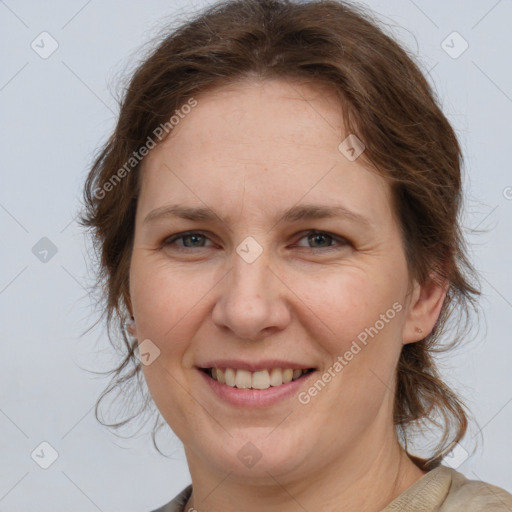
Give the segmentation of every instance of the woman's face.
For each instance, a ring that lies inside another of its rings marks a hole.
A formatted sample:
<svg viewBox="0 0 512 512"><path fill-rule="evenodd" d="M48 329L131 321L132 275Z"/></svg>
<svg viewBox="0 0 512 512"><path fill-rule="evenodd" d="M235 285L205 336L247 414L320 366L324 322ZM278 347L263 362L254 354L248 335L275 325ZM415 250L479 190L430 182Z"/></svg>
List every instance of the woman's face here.
<svg viewBox="0 0 512 512"><path fill-rule="evenodd" d="M374 453L394 436L392 418L395 369L403 343L417 341L411 318L413 298L408 293L408 274L399 228L392 213L390 189L384 180L365 166L355 151L337 149L348 134L343 132L341 108L333 95L322 87L276 80L227 86L196 97L197 105L182 119L165 142L153 149L144 162L130 272L130 296L148 387L163 417L183 442L192 472L195 464L217 472L245 478L271 475L291 478ZM303 373L291 370L313 370L292 381L279 384Z"/></svg>

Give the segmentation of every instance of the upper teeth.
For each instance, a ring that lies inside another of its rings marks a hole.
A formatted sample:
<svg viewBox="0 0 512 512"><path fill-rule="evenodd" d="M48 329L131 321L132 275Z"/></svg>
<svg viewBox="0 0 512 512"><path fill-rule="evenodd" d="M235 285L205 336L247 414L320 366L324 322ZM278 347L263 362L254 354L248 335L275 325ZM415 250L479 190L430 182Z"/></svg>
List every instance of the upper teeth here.
<svg viewBox="0 0 512 512"><path fill-rule="evenodd" d="M284 383L287 383L300 377L304 373L308 370L296 369L287 369L275 368L268 370L266 369L254 372L247 371L247 370L227 368L223 370L218 368L210 368L212 378L223 384L233 387L245 389L267 389L271 386L278 386Z"/></svg>

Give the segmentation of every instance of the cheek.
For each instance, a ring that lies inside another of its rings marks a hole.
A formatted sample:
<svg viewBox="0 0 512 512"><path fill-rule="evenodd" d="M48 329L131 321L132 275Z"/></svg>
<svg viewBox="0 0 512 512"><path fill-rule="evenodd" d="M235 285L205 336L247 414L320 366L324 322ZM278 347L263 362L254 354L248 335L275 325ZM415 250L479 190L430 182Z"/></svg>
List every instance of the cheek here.
<svg viewBox="0 0 512 512"><path fill-rule="evenodd" d="M378 337L383 338L391 337L395 339L401 325L403 307L401 303L402 296L400 292L399 279L392 279L382 272L374 273L362 268L344 268L329 273L329 278L305 279L303 275L295 281L294 292L301 298L304 318L310 318L309 329L317 335L312 339L322 343L325 350L333 356L342 354L351 347L353 341L358 340L363 347L364 342Z"/></svg>
<svg viewBox="0 0 512 512"><path fill-rule="evenodd" d="M180 438L186 437L189 427L186 420L190 406L190 391L186 376L188 352L196 325L194 321L201 306L197 301L206 293L194 282L198 277L191 278L189 273L168 269L159 264L154 264L147 258L134 256L132 263L130 278L130 287L134 314L136 319L139 343L148 338L159 348L159 355L150 365L142 365L143 375L153 400L167 422Z"/></svg>
<svg viewBox="0 0 512 512"><path fill-rule="evenodd" d="M205 294L201 291L205 284L199 285L197 276L192 276L187 272L182 272L159 265L155 265L141 257L134 256L132 263L130 275L130 290L132 303L137 325L137 332L139 340L149 338L163 351L181 352L185 347L187 341L183 335L183 329L187 324L198 301L198 298Z"/></svg>

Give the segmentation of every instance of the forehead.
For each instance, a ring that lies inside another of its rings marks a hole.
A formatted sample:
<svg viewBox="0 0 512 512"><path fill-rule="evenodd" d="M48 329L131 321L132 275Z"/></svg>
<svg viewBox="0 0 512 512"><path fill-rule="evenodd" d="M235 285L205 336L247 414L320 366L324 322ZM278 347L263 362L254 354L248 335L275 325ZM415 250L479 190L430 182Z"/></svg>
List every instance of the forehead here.
<svg viewBox="0 0 512 512"><path fill-rule="evenodd" d="M301 153L301 148L310 151L321 151L327 148L332 149L331 141L324 138L327 131L337 140L343 136L344 132L341 104L332 90L321 84L304 83L273 79L253 81L246 80L233 84L226 85L196 96L197 106L186 121L175 127L169 138L182 140L192 132L197 139L196 144L210 148L214 145L235 144L245 144L249 152L253 141L282 150L287 145L291 146L296 153ZM257 159L259 155L251 152L247 155Z"/></svg>
<svg viewBox="0 0 512 512"><path fill-rule="evenodd" d="M143 164L143 195L150 196L153 206L165 205L170 195L174 198L186 196L196 203L203 198L209 204L213 202L222 207L225 200L244 202L248 206L252 197L260 208L264 204L256 200L260 195L265 195L265 204L287 201L298 202L302 196L309 201L330 201L334 204L341 194L345 203L366 201L366 208L374 209L374 216L383 214L376 205L389 206L389 189L384 179L365 165L362 160L350 161L337 148L347 135L344 128L341 104L335 93L325 86L277 80L232 84L195 96L197 104L177 125L166 140L150 152Z"/></svg>

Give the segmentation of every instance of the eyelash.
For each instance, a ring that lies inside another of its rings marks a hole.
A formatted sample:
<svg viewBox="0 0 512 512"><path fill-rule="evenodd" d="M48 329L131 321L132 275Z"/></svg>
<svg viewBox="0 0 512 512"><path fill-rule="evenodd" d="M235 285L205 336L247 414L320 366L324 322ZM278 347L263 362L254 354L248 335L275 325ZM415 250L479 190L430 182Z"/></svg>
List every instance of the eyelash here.
<svg viewBox="0 0 512 512"><path fill-rule="evenodd" d="M302 236L298 239L299 241L306 237L318 235L325 235L333 240L333 242L337 242L341 245L339 247L333 246L321 247L317 248L313 247L308 247L298 246L304 249L316 252L319 250L323 249L323 252L328 252L334 250L338 250L348 245L351 245L349 241L344 238L325 231L315 230L311 230L303 232ZM168 238L163 241L162 247L167 247L173 245L178 240L183 239L188 236L197 235L204 237L208 239L207 235L200 231L189 231L187 232L179 233ZM204 249L208 247L193 247L175 246L176 250L188 252L192 249Z"/></svg>

